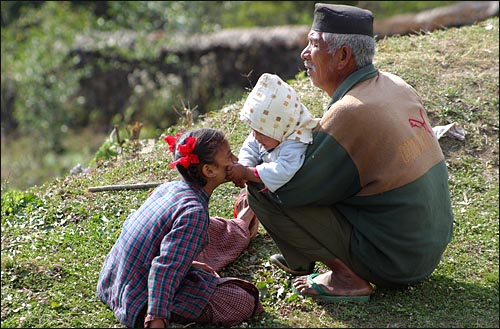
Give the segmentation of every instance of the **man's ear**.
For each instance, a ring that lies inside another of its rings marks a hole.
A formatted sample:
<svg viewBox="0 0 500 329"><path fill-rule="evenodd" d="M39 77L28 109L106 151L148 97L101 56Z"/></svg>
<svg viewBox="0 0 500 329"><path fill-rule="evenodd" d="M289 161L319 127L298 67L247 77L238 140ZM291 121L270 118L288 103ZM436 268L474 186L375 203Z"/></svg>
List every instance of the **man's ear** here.
<svg viewBox="0 0 500 329"><path fill-rule="evenodd" d="M354 61L354 58L352 56L352 48L344 45L338 50L338 65L337 65L339 69L344 69L349 66L351 61Z"/></svg>
<svg viewBox="0 0 500 329"><path fill-rule="evenodd" d="M339 61L339 65L342 66L342 67L347 65L352 56L352 49L349 47L345 45L339 49L340 53Z"/></svg>
<svg viewBox="0 0 500 329"><path fill-rule="evenodd" d="M212 168L212 166L208 164L204 164L201 169L203 175L208 178L215 177L216 175L216 174Z"/></svg>

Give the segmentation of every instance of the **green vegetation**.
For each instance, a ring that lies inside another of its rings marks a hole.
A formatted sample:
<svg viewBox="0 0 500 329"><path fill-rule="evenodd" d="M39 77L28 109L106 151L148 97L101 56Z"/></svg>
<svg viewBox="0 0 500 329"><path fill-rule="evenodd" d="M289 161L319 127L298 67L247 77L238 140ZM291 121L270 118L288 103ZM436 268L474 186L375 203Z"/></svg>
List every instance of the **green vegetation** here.
<svg viewBox="0 0 500 329"><path fill-rule="evenodd" d="M20 189L42 184L47 178L65 176L78 162L86 167L114 124L120 125L124 137L126 126L139 120L145 124L140 137L157 137L163 129L175 123L179 117L174 108L182 112L185 91L180 88L178 79L166 75L158 70L158 55L161 47L174 42L168 37L175 33L205 33L225 28L296 24L310 26L314 2L308 1L38 1L2 1L1 57L2 129L2 182L7 188ZM131 95L120 95L126 104L119 106L94 106L89 99L93 97L79 94L79 87L86 78L101 79L99 73L111 70L131 74L115 79L130 84ZM425 9L452 3L452 1L407 1L403 2L383 1L358 2L362 6L374 10L378 19L391 15ZM74 49L94 50L104 57L90 63L82 61ZM221 92L221 97L213 97L210 101L219 106L233 95ZM86 146L71 143L76 139L87 140ZM82 127L92 127L94 136L86 130ZM176 63L176 58L168 58L169 62ZM141 63L140 69L134 66L137 62ZM192 109L197 105L187 103ZM342 1L352 4L356 1Z"/></svg>
<svg viewBox="0 0 500 329"><path fill-rule="evenodd" d="M278 251L263 228L237 261L227 267L221 274L243 277L257 284L261 290L265 313L240 327L435 327L452 328L456 327L499 328L499 247L498 198L499 60L499 26L498 17L468 27L456 28L415 36L393 37L378 41L376 63L379 69L398 74L414 86L421 96L434 126L457 122L467 131L465 142L444 136L440 141L450 173L449 181L455 217L454 237L437 269L427 281L402 291L378 289L369 303L359 304L348 302L326 305L294 295L291 291L289 276L269 264L268 257ZM134 149L98 163L90 173L56 179L41 186L22 191L7 190L2 186L1 213L2 244L1 259L1 327L8 327L121 327L112 314L95 296L97 278L104 259L120 232L122 223L130 212L139 207L151 190L138 190L91 193L86 190L90 186L174 180L179 177L168 165L172 159L167 146L159 135L153 149ZM238 110L244 98L222 110L207 114L204 120L196 123L195 127L208 126L224 130L236 153L249 130L240 122ZM312 86L303 73L291 82L313 114L320 116L328 100L325 94ZM232 206L240 190L229 183L216 189L210 205L211 214L228 218L232 216ZM186 126L178 125L164 130L165 134L174 134Z"/></svg>

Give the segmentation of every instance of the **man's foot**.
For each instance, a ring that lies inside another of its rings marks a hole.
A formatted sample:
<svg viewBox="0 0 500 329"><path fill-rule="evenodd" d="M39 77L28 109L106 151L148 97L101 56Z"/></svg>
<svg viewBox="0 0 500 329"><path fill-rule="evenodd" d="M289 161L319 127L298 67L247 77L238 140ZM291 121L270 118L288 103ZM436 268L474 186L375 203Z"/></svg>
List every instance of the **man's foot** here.
<svg viewBox="0 0 500 329"><path fill-rule="evenodd" d="M281 254L275 254L270 257L270 262L286 272L296 276L300 275L304 275L312 273L314 270L315 263L313 261L310 265L308 269L293 269L288 266L288 264L285 259Z"/></svg>
<svg viewBox="0 0 500 329"><path fill-rule="evenodd" d="M339 275L334 272L330 271L322 274L317 274L317 273L296 278L292 283L297 292L304 296L339 297L370 296L373 292L373 288L370 283L360 278L344 276L343 274Z"/></svg>

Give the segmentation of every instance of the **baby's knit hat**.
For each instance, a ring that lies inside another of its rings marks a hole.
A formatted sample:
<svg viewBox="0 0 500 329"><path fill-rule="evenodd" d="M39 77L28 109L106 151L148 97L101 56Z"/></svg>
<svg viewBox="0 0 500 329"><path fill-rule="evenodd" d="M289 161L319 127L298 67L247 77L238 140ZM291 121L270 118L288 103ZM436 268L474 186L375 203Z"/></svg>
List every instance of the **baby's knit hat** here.
<svg viewBox="0 0 500 329"><path fill-rule="evenodd" d="M308 109L301 103L297 94L289 85L276 75L265 73L259 78L257 83L249 95L241 111L240 116L241 120L245 121L249 124L251 128L267 136L275 139L281 142L288 139L308 143L312 143L312 129L317 126L319 119L313 118Z"/></svg>

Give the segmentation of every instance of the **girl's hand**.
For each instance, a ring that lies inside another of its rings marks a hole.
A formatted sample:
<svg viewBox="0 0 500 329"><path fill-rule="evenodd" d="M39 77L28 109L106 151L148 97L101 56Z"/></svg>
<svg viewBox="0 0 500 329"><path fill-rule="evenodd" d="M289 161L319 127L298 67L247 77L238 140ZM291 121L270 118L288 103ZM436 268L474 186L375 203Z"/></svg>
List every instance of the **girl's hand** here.
<svg viewBox="0 0 500 329"><path fill-rule="evenodd" d="M210 273L215 276L219 278L220 277L218 273L212 268L211 268L208 264L196 261L192 261L192 266Z"/></svg>
<svg viewBox="0 0 500 329"><path fill-rule="evenodd" d="M156 319L151 321L144 327L147 328L167 328L168 326L168 324L165 319Z"/></svg>

